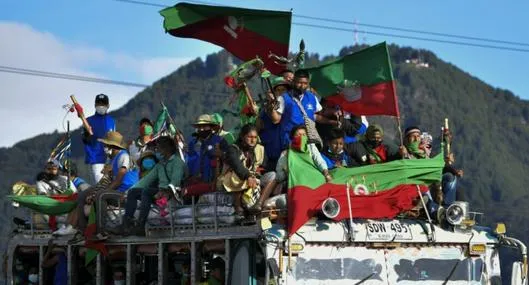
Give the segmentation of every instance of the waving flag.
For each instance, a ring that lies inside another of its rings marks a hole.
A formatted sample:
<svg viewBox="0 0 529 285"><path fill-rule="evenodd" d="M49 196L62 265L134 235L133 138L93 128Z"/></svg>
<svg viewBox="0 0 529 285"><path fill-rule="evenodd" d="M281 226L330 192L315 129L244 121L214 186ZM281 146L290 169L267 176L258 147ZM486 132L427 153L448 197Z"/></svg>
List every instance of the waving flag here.
<svg viewBox="0 0 529 285"><path fill-rule="evenodd" d="M384 42L343 57L335 61L312 68L307 69L311 76L311 84L318 92L322 97L326 97L327 104L332 104L340 106L344 110L357 115L382 115L399 116L398 104L395 85L387 46ZM342 88L338 92L338 86Z"/></svg>
<svg viewBox="0 0 529 285"><path fill-rule="evenodd" d="M338 168L330 171L333 178L332 183L326 183L323 176L313 163L310 154L289 150L288 157L289 180L288 201L288 227L289 235L293 234L311 218L320 212L323 201L330 196L337 199L341 206L341 211L335 220L347 219L349 210L347 200L346 189L348 182L351 186L350 191L352 214L354 218L393 218L401 212L413 209L413 200L418 197L417 186L440 181L444 163L442 154L432 159L399 160L386 163L353 168ZM421 191L427 190L424 186L419 186Z"/></svg>
<svg viewBox="0 0 529 285"><path fill-rule="evenodd" d="M221 46L234 55L244 61L253 60L257 56L263 60L267 69L276 74L280 72L282 68L274 63L269 57L270 52L279 56L287 57L290 37L291 12L256 10L239 8L216 6L201 5L186 3L180 3L172 7L164 9L159 13L164 17L164 27L167 32L176 37L193 38L209 42Z"/></svg>
<svg viewBox="0 0 529 285"><path fill-rule="evenodd" d="M77 205L77 194L73 194L71 195L53 195L49 196L39 195L29 195L21 196L11 195L7 196L13 201L16 202L22 206L33 210L39 213L50 215L59 215L66 214L72 211Z"/></svg>

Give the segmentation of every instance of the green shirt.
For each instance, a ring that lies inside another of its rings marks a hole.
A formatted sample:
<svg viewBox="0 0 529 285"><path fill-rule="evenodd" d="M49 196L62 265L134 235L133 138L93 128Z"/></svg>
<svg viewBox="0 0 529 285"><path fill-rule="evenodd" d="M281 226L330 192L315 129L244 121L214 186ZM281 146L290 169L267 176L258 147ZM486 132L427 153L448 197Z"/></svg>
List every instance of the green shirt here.
<svg viewBox="0 0 529 285"><path fill-rule="evenodd" d="M185 169L185 165L179 156L173 155L166 161L162 161L156 164L154 168L150 170L148 174L142 178L134 185L130 188L147 188L157 183L158 188L168 188L169 183L176 187L180 186L183 176Z"/></svg>

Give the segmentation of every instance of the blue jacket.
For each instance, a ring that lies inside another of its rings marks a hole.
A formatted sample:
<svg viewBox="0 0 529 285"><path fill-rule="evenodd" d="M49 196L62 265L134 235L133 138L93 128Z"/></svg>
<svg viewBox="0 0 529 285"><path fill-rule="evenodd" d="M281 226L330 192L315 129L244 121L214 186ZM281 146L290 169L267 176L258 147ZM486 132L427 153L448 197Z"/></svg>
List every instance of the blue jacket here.
<svg viewBox="0 0 529 285"><path fill-rule="evenodd" d="M350 144L358 141L358 140L357 136L365 134L367 130L367 126L363 123L362 123L355 136L348 136L346 135L344 139L345 144Z"/></svg>
<svg viewBox="0 0 529 285"><path fill-rule="evenodd" d="M328 153L329 152L322 152L322 157L326 163L329 170L335 168L336 168L336 164L339 160L341 162L341 166L344 167L352 166L353 164L350 157L349 156L344 150L338 157L333 159Z"/></svg>
<svg viewBox="0 0 529 285"><path fill-rule="evenodd" d="M111 131L115 131L116 128L114 119L108 114L104 115L100 115L96 113L92 116L88 117L87 120L91 127L93 132L93 136L92 136L86 141L84 146L85 152L85 164L101 164L106 162L106 155L104 152L103 144L96 139L103 138L107 132Z"/></svg>
<svg viewBox="0 0 529 285"><path fill-rule="evenodd" d="M213 134L206 140L201 142L200 149L197 153L195 146L198 141L195 137L192 139L189 145L189 151L188 155L187 164L188 169L191 176L197 176L200 174L202 182L212 182L215 177L215 170L217 166L217 163L215 155L215 145L217 144L221 145L223 139L219 135Z"/></svg>
<svg viewBox="0 0 529 285"><path fill-rule="evenodd" d="M120 192L125 192L137 182L138 182L139 178L139 173L137 169L131 169L133 170L128 169L127 173L124 176L121 185L116 189ZM112 163L112 171L113 179L116 179L120 167L118 165L119 158L124 154L128 154L126 150L122 150L113 158Z"/></svg>
<svg viewBox="0 0 529 285"><path fill-rule="evenodd" d="M277 160L280 156L282 151L281 146L281 131L280 124L274 124L268 115L263 111L262 111L260 115L261 121L263 124L263 128L260 132L259 135L261 142L265 149L265 154L269 160Z"/></svg>
<svg viewBox="0 0 529 285"><path fill-rule="evenodd" d="M290 137L289 139L290 132L295 126L304 124L304 119L303 114L297 103L294 100L290 93L286 93L282 96L284 99L284 108L283 112L281 116L280 126L281 130L281 149L287 149L290 142ZM314 121L315 117L316 110L318 103L316 96L308 90L304 92L304 94L300 104L304 107L304 109L307 114L308 118Z"/></svg>

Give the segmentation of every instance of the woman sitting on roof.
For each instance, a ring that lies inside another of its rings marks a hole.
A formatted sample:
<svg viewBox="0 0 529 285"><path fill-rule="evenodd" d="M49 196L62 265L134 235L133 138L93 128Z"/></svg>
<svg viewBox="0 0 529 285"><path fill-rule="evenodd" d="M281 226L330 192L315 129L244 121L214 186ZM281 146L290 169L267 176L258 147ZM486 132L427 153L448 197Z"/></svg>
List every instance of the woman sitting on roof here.
<svg viewBox="0 0 529 285"><path fill-rule="evenodd" d="M244 208L249 208L256 204L257 200L259 199L261 187L265 187L275 176L273 172L261 176L260 173L265 155L263 146L257 143L258 135L256 126L252 124L247 124L242 127L238 139L235 144L229 146L225 155L225 162L223 172L218 180L218 187L234 194L235 211L240 215L244 215Z"/></svg>

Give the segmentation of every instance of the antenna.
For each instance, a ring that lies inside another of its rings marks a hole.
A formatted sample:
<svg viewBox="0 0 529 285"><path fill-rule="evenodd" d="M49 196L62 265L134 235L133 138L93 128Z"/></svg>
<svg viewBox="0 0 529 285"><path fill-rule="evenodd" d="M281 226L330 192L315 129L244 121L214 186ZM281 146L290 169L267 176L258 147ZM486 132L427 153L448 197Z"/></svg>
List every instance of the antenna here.
<svg viewBox="0 0 529 285"><path fill-rule="evenodd" d="M354 25L353 23L354 27L353 30L354 36L354 40L355 46L359 45L360 43L359 44L358 29L358 22L356 18L354 20Z"/></svg>

